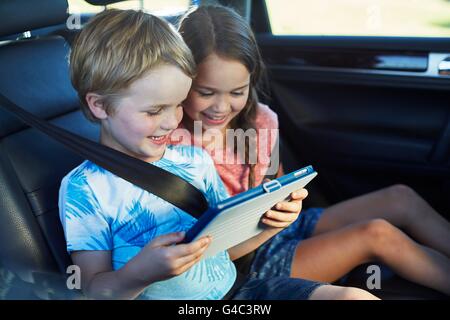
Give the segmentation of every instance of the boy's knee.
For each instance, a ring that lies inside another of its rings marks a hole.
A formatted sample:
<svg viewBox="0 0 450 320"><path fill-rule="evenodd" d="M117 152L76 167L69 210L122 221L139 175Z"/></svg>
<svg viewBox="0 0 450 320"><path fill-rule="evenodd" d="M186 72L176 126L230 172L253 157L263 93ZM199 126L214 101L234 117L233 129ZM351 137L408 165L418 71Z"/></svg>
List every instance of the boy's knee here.
<svg viewBox="0 0 450 320"><path fill-rule="evenodd" d="M360 229L361 235L361 239L364 239L370 249L373 258L382 258L384 255L387 249L396 249L394 248L402 243L398 240L401 235L401 231L395 226L386 220L382 219L373 219L363 224Z"/></svg>
<svg viewBox="0 0 450 320"><path fill-rule="evenodd" d="M323 285L318 288L313 292L309 298L309 300L377 300L378 298L367 291L358 288L350 287L345 287L330 285Z"/></svg>
<svg viewBox="0 0 450 320"><path fill-rule="evenodd" d="M392 231L393 225L385 219L377 218L378 219L373 219L366 222L362 225L361 229L364 234L368 235L371 240L379 240L386 239Z"/></svg>
<svg viewBox="0 0 450 320"><path fill-rule="evenodd" d="M369 292L360 288L348 287L349 288L344 288L338 297L337 300L379 300L378 298Z"/></svg>

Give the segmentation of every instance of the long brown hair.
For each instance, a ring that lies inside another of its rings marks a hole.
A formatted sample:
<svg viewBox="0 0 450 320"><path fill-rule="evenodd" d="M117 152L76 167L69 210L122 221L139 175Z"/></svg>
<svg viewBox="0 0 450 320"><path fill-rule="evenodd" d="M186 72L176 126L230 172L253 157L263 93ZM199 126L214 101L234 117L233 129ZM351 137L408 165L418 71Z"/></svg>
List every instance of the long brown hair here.
<svg viewBox="0 0 450 320"><path fill-rule="evenodd" d="M192 51L196 64L198 65L211 54L214 53L221 57L239 61L246 67L250 74L250 84L248 100L244 108L230 123L231 130L240 128L244 130L255 129L254 120L255 120L258 101L257 91L261 89L262 82L265 78L265 68L255 37L251 28L244 18L231 8L215 5L213 6L201 6L188 12L182 19L179 26L179 31L187 45ZM255 164L250 164L249 153L249 142L247 138L245 142L245 150L244 159L250 170L249 177L249 188L254 187L254 170Z"/></svg>

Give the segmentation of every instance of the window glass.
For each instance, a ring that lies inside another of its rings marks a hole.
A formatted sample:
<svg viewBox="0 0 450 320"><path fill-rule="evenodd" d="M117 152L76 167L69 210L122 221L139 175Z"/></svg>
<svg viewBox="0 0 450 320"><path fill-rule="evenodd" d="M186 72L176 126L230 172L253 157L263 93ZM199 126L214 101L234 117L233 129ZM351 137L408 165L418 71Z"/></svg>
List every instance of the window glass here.
<svg viewBox="0 0 450 320"><path fill-rule="evenodd" d="M108 8L129 9L142 10L146 12L150 12L156 15L161 15L165 16L179 14L187 10L191 1L187 0L134 0L124 1L104 6L93 6L83 0L68 0L69 6L69 13L96 13Z"/></svg>
<svg viewBox="0 0 450 320"><path fill-rule="evenodd" d="M266 0L272 32L276 35L322 35L375 36L402 36L425 37L450 37L450 0L313 0Z"/></svg>

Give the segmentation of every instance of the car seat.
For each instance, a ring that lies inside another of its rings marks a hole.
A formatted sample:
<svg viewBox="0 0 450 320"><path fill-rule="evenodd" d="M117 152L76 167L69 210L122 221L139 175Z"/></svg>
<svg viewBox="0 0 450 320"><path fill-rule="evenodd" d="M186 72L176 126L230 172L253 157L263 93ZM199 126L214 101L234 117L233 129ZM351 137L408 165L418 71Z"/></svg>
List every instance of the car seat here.
<svg viewBox="0 0 450 320"><path fill-rule="evenodd" d="M28 127L12 115L0 108L0 298L37 299L77 299L84 298L79 291L68 289L66 285L67 267L73 263L67 253L57 205L58 191L62 177L84 160L45 135L34 129ZM80 110L78 97L70 82L68 66L69 45L63 37L55 35L40 35L34 38L11 40L12 36L31 30L65 24L67 17L67 0L12 0L0 2L0 39L9 39L0 43L0 92L15 103L45 120L93 140L98 137L99 127L85 120ZM442 296L420 287L406 288L411 294L406 294L401 282L376 294L388 298L442 298ZM365 268L361 267L344 279L341 284L352 285L364 284L366 277ZM282 157L288 169L288 158L283 151Z"/></svg>
<svg viewBox="0 0 450 320"><path fill-rule="evenodd" d="M65 277L61 277L72 262L66 251L64 235L60 222L57 204L59 185L63 176L80 163L82 159L45 135L25 125L8 112L0 109L0 266L25 284L32 284L37 298L73 297L76 293L69 291L65 285ZM5 41L0 43L0 92L23 108L46 120L91 139L98 136L98 128L84 119L80 111L78 97L70 82L68 67L69 44L60 36L45 36L37 38ZM65 23L67 16L67 0L15 0L0 2L0 37L21 33L30 30ZM53 297L47 294L53 291ZM17 298L23 298L18 294Z"/></svg>

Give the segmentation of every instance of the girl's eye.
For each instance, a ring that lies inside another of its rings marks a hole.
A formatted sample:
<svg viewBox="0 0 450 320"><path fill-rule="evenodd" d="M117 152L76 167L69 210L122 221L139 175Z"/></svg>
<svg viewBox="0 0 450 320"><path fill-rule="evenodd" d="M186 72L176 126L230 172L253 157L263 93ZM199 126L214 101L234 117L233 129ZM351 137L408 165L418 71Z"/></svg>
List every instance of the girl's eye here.
<svg viewBox="0 0 450 320"><path fill-rule="evenodd" d="M244 95L244 92L231 92L231 95L236 96L240 96Z"/></svg>
<svg viewBox="0 0 450 320"><path fill-rule="evenodd" d="M213 95L213 93L211 92L198 91L199 95L203 97L208 97Z"/></svg>

